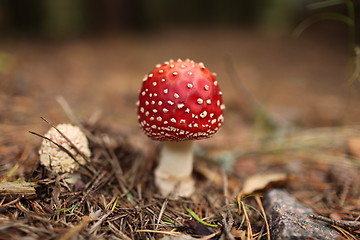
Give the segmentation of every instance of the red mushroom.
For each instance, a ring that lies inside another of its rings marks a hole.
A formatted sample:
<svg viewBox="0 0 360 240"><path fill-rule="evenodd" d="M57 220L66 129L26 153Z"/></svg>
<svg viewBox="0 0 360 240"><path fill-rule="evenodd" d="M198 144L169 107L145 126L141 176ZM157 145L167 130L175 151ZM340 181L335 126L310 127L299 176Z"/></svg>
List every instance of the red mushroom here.
<svg viewBox="0 0 360 240"><path fill-rule="evenodd" d="M171 60L157 66L154 70L144 77L142 87L139 95L138 108L138 120L146 135L155 140L164 141L159 164L155 172L155 184L163 195L173 194L176 196L181 196L188 197L194 192L194 182L191 175L193 166L192 140L208 138L217 132L223 123L223 111L225 107L222 100L222 94L215 76L203 64L188 60L180 60L175 61Z"/></svg>

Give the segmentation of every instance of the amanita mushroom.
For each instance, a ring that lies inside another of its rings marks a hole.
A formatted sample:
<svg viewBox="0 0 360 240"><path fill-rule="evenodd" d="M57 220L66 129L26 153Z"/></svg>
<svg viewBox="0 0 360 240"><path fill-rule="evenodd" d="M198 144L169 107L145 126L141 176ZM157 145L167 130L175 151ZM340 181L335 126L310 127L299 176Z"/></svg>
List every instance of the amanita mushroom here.
<svg viewBox="0 0 360 240"><path fill-rule="evenodd" d="M68 183L74 183L79 177L79 175L73 173L79 168L79 164L85 164L86 162L83 156L77 153L73 147L72 149L70 142L86 157L90 157L91 153L89 148L87 139L84 133L76 126L69 124L58 124L56 128L51 128L44 136L54 142L50 141L46 139L42 140L42 145L39 151L41 164L48 168L51 171L57 173L70 173L69 179L66 179ZM68 150L76 160L76 161L72 158L64 151L57 146L53 142L58 144ZM57 129L69 140L67 140L55 129Z"/></svg>
<svg viewBox="0 0 360 240"><path fill-rule="evenodd" d="M144 77L142 87L139 95L138 108L138 120L146 135L154 140L164 141L159 163L155 171L155 183L161 194L166 196L170 194L177 196L188 197L194 192L194 181L192 177L193 161L193 140L208 138L215 134L219 129L223 122L223 111L225 107L222 100L222 93L220 89L214 73L212 73L205 67L203 63L197 63L188 59L184 60L179 60L175 61L171 60L167 61L163 64L158 64L154 70Z"/></svg>

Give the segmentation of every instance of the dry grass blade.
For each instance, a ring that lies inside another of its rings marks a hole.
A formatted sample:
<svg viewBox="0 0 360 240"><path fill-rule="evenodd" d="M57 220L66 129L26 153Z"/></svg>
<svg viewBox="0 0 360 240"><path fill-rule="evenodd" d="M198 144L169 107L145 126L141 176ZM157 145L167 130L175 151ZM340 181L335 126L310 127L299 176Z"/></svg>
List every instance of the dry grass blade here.
<svg viewBox="0 0 360 240"><path fill-rule="evenodd" d="M358 238L347 231L339 226L334 225L331 227L333 227L337 230L348 240L358 240Z"/></svg>
<svg viewBox="0 0 360 240"><path fill-rule="evenodd" d="M244 214L245 224L246 222L247 234L247 240L252 240L254 238L252 230L252 228L248 213L245 204L242 199L242 193L240 192L237 196L237 200L238 210L242 212Z"/></svg>
<svg viewBox="0 0 360 240"><path fill-rule="evenodd" d="M255 199L257 203L260 208L260 210L264 219L265 224L267 233L267 239L270 240L271 238L269 225L267 219L266 213L259 195L255 195Z"/></svg>
<svg viewBox="0 0 360 240"><path fill-rule="evenodd" d="M241 204L242 210L244 214L246 220L247 230L247 240L251 240L253 239L253 235L252 228L248 213L247 214L247 210L243 201L241 201Z"/></svg>

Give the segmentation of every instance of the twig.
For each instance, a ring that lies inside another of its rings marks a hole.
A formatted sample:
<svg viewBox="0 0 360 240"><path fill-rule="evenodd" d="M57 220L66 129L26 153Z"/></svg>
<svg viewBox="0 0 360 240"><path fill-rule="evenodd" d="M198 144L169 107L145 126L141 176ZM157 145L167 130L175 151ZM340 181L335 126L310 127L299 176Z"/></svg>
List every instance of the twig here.
<svg viewBox="0 0 360 240"><path fill-rule="evenodd" d="M354 221L340 220L332 219L319 215L310 215L310 217L324 222L344 228L346 228L350 230L360 230L360 222L358 221Z"/></svg>
<svg viewBox="0 0 360 240"><path fill-rule="evenodd" d="M223 187L223 191L225 199L224 202L225 202L225 206L227 209L227 213L222 214L222 220L224 227L224 231L226 235L230 240L234 240L234 238L230 232L234 222L234 220L229 207L229 203L228 194L229 196L228 189L228 179L226 174L224 170L222 171Z"/></svg>

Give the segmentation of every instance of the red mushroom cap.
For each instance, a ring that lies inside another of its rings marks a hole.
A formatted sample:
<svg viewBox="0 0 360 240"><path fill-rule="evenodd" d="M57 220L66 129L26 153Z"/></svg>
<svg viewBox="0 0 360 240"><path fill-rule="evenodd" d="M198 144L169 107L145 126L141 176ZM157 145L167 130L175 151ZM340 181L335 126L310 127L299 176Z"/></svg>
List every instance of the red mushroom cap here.
<svg viewBox="0 0 360 240"><path fill-rule="evenodd" d="M222 100L222 93L214 76L202 63L196 63L190 60L179 60L176 61L170 60L161 65L157 65L154 70L144 77L142 87L139 95L138 108L138 120L146 135L154 140L167 141L194 140L210 137L218 131L223 122L223 111L225 107Z"/></svg>

